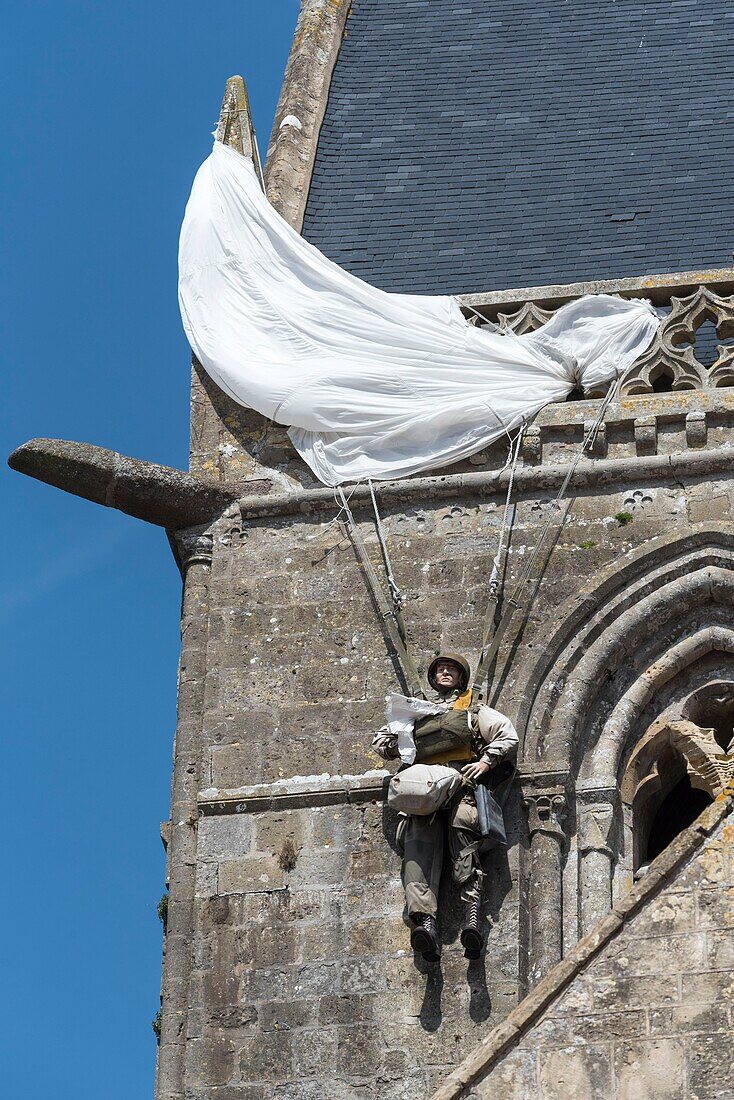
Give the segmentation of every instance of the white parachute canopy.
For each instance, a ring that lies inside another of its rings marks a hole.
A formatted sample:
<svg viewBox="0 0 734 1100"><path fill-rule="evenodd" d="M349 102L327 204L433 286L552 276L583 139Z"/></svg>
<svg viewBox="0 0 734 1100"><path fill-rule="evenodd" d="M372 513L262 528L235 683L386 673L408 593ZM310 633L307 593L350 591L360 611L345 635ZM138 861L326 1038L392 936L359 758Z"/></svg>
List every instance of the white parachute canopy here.
<svg viewBox="0 0 734 1100"><path fill-rule="evenodd" d="M293 444L320 480L329 486L365 478L393 479L453 463L481 449L537 413L548 402L564 400L578 382L586 389L621 375L649 345L659 320L646 300L627 301L604 295L581 298L562 307L540 330L519 337L469 325L453 297L386 293L345 272L302 238L272 208L261 189L251 159L216 141L212 152L197 173L185 214L179 245L179 299L184 328L194 353L215 382L236 401L288 427Z"/></svg>

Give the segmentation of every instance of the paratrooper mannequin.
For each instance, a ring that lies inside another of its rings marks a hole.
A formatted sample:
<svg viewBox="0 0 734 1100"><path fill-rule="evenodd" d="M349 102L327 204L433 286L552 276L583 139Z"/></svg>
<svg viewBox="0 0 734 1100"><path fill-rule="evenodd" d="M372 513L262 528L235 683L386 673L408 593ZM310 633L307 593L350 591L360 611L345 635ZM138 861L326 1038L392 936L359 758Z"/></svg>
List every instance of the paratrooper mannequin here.
<svg viewBox="0 0 734 1100"><path fill-rule="evenodd" d="M414 726L417 744L428 734L439 732L454 745L440 752L418 753L421 763L445 765L460 770L463 782L458 793L430 817L400 814L396 840L403 857L402 878L405 891L407 920L411 927L411 947L429 961L438 960L439 946L436 920L445 841L448 841L454 883L459 887L466 907L461 939L467 959L479 958L483 942L481 911L484 877L479 856L484 846L478 818L475 790L478 783L486 785L497 794L506 789L513 774L518 737L514 727L507 717L483 704L473 709L469 664L462 655L443 652L431 662L427 674L433 700L444 712L433 716L416 718ZM372 740L373 749L385 759L395 759L399 755L396 735L383 727Z"/></svg>

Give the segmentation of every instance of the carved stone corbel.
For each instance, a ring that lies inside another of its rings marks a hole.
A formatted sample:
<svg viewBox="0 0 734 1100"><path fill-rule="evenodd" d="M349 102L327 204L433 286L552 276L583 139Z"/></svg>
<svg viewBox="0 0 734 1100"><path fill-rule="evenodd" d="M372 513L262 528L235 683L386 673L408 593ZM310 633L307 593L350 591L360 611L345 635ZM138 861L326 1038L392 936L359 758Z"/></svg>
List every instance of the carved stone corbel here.
<svg viewBox="0 0 734 1100"><path fill-rule="evenodd" d="M213 536L209 530L191 529L174 533L174 538L177 555L184 575L190 566L196 564L211 566L213 547Z"/></svg>
<svg viewBox="0 0 734 1100"><path fill-rule="evenodd" d="M561 824L566 817L568 808L565 793L559 792L543 792L539 793L526 794L523 800L523 805L528 815L528 825L531 842L536 833L541 833L552 836L561 841L565 838L565 833Z"/></svg>
<svg viewBox="0 0 734 1100"><path fill-rule="evenodd" d="M602 801L580 806L578 829L578 848L581 853L592 850L603 852L611 857L613 853L612 842L612 835L615 817L613 804L608 801Z"/></svg>

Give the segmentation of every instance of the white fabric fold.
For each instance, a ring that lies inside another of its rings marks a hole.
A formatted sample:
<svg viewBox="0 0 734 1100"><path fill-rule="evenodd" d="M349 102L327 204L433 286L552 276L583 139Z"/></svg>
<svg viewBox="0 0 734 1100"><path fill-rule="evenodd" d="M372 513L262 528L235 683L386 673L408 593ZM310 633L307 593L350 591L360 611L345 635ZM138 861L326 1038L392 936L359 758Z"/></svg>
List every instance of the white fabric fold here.
<svg viewBox="0 0 734 1100"><path fill-rule="evenodd" d="M624 373L650 344L659 320L647 300L625 300L603 295L581 298L560 308L543 328L520 337L470 326L453 297L392 294L377 289L341 269L296 233L271 207L261 189L251 160L217 141L197 174L184 218L179 245L179 300L184 327L193 352L216 383L235 401L289 427L290 438L319 480L329 485L368 478L393 479L451 464L481 449L538 412L547 402L564 400L578 381L587 389Z"/></svg>

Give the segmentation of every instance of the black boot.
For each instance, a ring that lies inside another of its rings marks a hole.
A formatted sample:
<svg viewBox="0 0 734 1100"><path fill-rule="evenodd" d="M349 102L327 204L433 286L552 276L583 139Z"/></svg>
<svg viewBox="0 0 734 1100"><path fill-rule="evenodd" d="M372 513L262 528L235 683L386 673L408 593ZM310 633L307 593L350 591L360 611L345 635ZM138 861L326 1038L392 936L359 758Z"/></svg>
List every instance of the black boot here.
<svg viewBox="0 0 734 1100"><path fill-rule="evenodd" d="M475 960L480 957L483 944L481 913L481 906L479 901L470 901L467 905L465 921L460 938L465 951L465 958Z"/></svg>
<svg viewBox="0 0 734 1100"><path fill-rule="evenodd" d="M414 927L411 933L410 941L412 949L422 955L427 962L438 962L439 954L436 920L433 916L425 914L418 914L413 917Z"/></svg>

